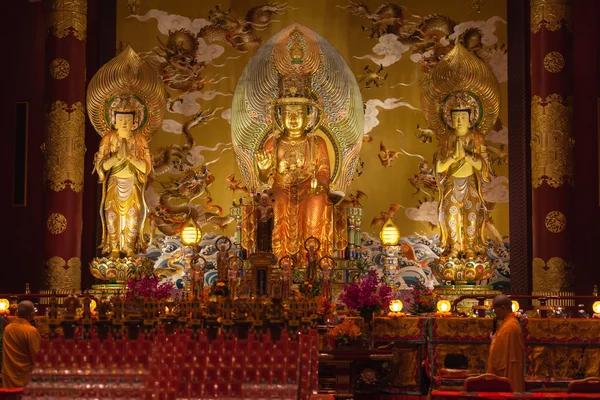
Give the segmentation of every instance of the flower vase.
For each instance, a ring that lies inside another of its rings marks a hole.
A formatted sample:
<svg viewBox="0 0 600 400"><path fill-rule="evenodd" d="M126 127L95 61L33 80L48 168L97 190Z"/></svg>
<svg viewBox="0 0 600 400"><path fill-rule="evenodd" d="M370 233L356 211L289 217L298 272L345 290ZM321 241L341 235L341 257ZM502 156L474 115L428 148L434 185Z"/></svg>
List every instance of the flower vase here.
<svg viewBox="0 0 600 400"><path fill-rule="evenodd" d="M362 317L365 324L368 328L369 332L371 331L372 325L373 315L374 315L373 311L367 310L361 310L360 312L360 316Z"/></svg>

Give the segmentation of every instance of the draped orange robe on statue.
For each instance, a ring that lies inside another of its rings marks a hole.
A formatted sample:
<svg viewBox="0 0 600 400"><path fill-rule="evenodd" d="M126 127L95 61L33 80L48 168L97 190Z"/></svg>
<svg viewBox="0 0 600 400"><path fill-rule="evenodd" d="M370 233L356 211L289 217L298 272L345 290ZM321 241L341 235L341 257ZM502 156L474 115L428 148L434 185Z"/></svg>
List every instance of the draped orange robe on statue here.
<svg viewBox="0 0 600 400"><path fill-rule="evenodd" d="M491 346L489 355L487 372L498 376L507 378L511 381L512 387L514 392L525 392L524 369L524 341L522 331L518 320L513 314L509 314L502 323Z"/></svg>
<svg viewBox="0 0 600 400"><path fill-rule="evenodd" d="M29 381L33 367L33 362L40 347L41 338L37 329L30 324L27 320L21 318L17 318L7 325L3 333L2 375L3 388L20 388L25 386Z"/></svg>

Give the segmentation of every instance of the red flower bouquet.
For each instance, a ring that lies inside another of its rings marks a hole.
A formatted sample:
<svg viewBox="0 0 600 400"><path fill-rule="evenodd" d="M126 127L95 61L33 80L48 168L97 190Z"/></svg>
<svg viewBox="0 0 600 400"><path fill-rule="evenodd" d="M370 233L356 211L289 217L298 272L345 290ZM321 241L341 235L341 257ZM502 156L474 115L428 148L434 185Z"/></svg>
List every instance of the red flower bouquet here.
<svg viewBox="0 0 600 400"><path fill-rule="evenodd" d="M212 283L210 294L212 295L221 296L225 297L229 295L229 289L226 281L221 279L216 281Z"/></svg>
<svg viewBox="0 0 600 400"><path fill-rule="evenodd" d="M411 314L423 314L432 313L436 311L437 302L440 298L433 290L426 287L420 284L415 287L412 292L412 302L409 299L408 303L412 303L412 307L410 309Z"/></svg>
<svg viewBox="0 0 600 400"><path fill-rule="evenodd" d="M317 307L316 311L317 315L324 318L332 314L336 311L336 304L330 301L324 296L318 296L316 297L317 303Z"/></svg>
<svg viewBox="0 0 600 400"><path fill-rule="evenodd" d="M158 277L143 276L139 280L129 279L127 283L127 287L128 291L125 297L127 299L131 299L136 297L143 298L154 298L158 300L170 298L175 286L169 282L160 282Z"/></svg>
<svg viewBox="0 0 600 400"><path fill-rule="evenodd" d="M385 283L383 279L379 278L376 270L370 270L357 282L353 282L345 286L339 298L342 303L344 303L349 310L356 310L360 312L366 322L370 322L370 318L373 314L378 313L388 308L393 296L392 289Z"/></svg>
<svg viewBox="0 0 600 400"><path fill-rule="evenodd" d="M321 286L320 282L312 280L302 280L298 285L298 291L302 296L310 298L314 298L320 295L321 290Z"/></svg>

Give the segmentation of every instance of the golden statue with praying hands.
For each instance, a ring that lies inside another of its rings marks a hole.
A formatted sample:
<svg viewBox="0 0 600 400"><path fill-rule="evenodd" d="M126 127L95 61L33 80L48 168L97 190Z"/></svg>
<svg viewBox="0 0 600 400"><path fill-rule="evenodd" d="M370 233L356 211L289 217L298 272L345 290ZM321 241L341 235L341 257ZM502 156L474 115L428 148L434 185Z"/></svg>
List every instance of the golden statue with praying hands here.
<svg viewBox="0 0 600 400"><path fill-rule="evenodd" d="M147 212L145 193L148 178L153 171L153 157L147 143L160 125L164 116L166 104L166 94L162 81L155 71L128 47L102 67L90 81L87 94L87 106L90 119L95 129L102 137L98 151L95 155L94 168L102 185L102 197L100 207L100 212L102 227L102 241L100 245L102 255L107 255L113 264L107 268L106 261L95 260L92 264L92 272L96 278L122 280L123 277L111 276L119 273L112 266L133 261L135 254L145 251L145 243L143 237L143 230Z"/></svg>
<svg viewBox="0 0 600 400"><path fill-rule="evenodd" d="M334 207L344 195L346 188L352 179L362 142L363 111L359 88L353 75L338 52L326 41L304 26L295 23L277 34L257 51L243 72L234 95L232 111L232 139L240 170L248 188L255 194L267 189L272 195L274 220L272 236L272 251L279 258L304 253L303 242L311 236L319 240L323 254L332 255L334 250L346 248L347 242L345 218L335 218L336 213L345 212ZM247 228L245 234L244 247L250 249L254 247L256 233Z"/></svg>
<svg viewBox="0 0 600 400"><path fill-rule="evenodd" d="M483 184L490 181L492 172L485 144L485 136L495 124L499 111L499 84L492 70L483 62L458 43L432 70L421 84L421 102L426 121L439 139L439 147L435 156L436 178L439 194L439 212L440 244L443 250L439 261L434 264L432 271L439 281L472 281L476 282L490 278L493 271L485 252L485 240L484 231L488 213L482 193Z"/></svg>

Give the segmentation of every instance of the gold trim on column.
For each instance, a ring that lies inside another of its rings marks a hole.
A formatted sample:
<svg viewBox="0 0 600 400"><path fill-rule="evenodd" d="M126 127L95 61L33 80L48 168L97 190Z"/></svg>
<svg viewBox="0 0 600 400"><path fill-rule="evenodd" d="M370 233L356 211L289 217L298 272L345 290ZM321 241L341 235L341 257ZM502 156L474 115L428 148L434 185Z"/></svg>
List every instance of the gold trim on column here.
<svg viewBox="0 0 600 400"><path fill-rule="evenodd" d="M564 26L567 30L571 31L572 20L571 9L569 0L531 0L530 11L531 16L530 21L530 29L532 33L538 33L544 25L548 31L556 31Z"/></svg>
<svg viewBox="0 0 600 400"><path fill-rule="evenodd" d="M70 65L66 59L60 58L56 58L50 63L49 68L50 75L53 79L60 80L65 78L69 75L70 69Z"/></svg>
<svg viewBox="0 0 600 400"><path fill-rule="evenodd" d="M46 263L45 279L46 287L53 290L81 290L81 263L77 257L74 257L69 260L69 268L63 268L66 264L63 258L55 256L49 259Z"/></svg>
<svg viewBox="0 0 600 400"><path fill-rule="evenodd" d="M63 38L71 33L79 40L83 41L86 39L87 27L87 0L51 0L51 10L48 19L48 28L50 33L59 38Z"/></svg>
<svg viewBox="0 0 600 400"><path fill-rule="evenodd" d="M550 211L546 216L545 221L545 225L548 230L553 233L561 233L566 229L567 221L565 216L562 212L558 211Z"/></svg>
<svg viewBox="0 0 600 400"><path fill-rule="evenodd" d="M538 96L533 96L531 103L531 126L532 136L531 140L532 164L532 183L534 188L538 188L545 182L552 187L556 188L562 186L565 181L570 185L574 185L573 154L574 140L572 136L572 114L571 99L564 100L559 94L551 94L544 100Z"/></svg>
<svg viewBox="0 0 600 400"><path fill-rule="evenodd" d="M571 267L561 258L557 257L553 257L546 263L542 258L534 258L532 267L533 275L533 290L537 292L554 292L567 291L571 289Z"/></svg>
<svg viewBox="0 0 600 400"><path fill-rule="evenodd" d="M66 217L62 214L58 213L54 213L48 216L47 223L47 227L48 231L52 234L57 235L65 231L67 226L67 221Z"/></svg>
<svg viewBox="0 0 600 400"><path fill-rule="evenodd" d="M565 64L565 60L562 54L558 52L553 51L546 54L543 61L544 67L548 72L553 73L557 73L563 70Z"/></svg>
<svg viewBox="0 0 600 400"><path fill-rule="evenodd" d="M75 102L71 107L61 101L56 101L51 107L46 120L46 133L45 142L41 145L45 156L44 171L45 181L48 188L54 191L63 191L68 185L74 192L79 192L83 189L85 144L85 116L83 103Z"/></svg>

